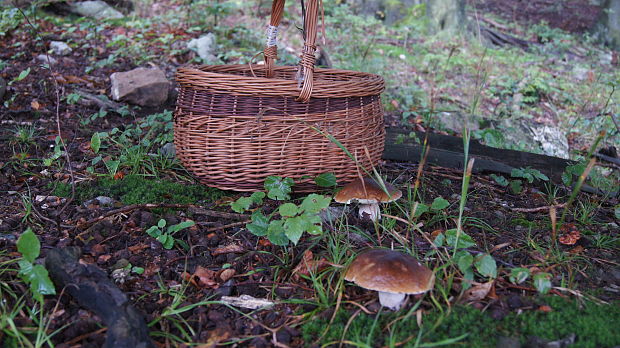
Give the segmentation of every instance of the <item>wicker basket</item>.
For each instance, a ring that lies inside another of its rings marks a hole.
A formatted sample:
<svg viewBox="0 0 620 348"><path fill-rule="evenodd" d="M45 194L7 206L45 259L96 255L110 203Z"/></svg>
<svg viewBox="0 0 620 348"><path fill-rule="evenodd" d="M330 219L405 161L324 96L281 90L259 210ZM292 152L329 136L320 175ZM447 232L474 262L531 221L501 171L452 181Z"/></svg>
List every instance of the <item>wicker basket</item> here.
<svg viewBox="0 0 620 348"><path fill-rule="evenodd" d="M269 39L265 53L265 65L231 65L188 67L179 69L176 76L180 86L174 125L177 154L184 166L204 184L222 189L241 191L261 190L266 176L277 175L295 179L297 191L308 191L315 188L310 177L327 172L335 173L339 181L350 181L359 174L358 166L328 135L334 136L357 160L359 165L369 168L381 158L384 142L383 110L380 95L384 88L384 80L378 75L343 70L314 68L314 59L318 0L310 0L306 10L305 26L306 40L299 67L273 67L277 51L273 37ZM284 5L284 0L274 0L270 29L272 33L279 23Z"/></svg>

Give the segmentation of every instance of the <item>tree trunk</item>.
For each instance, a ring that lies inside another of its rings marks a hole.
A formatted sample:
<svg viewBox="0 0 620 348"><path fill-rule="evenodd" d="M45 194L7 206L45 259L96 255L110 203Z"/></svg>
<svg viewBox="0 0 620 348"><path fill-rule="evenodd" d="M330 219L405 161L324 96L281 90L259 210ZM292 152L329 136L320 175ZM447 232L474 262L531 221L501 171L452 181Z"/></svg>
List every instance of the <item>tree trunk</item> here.
<svg viewBox="0 0 620 348"><path fill-rule="evenodd" d="M598 36L601 41L610 47L615 50L620 50L620 0L604 0L601 6L603 9L594 30L595 35Z"/></svg>
<svg viewBox="0 0 620 348"><path fill-rule="evenodd" d="M465 0L426 0L426 11L429 22L429 29L434 33L444 31L452 33L461 33L467 26L467 18L465 10Z"/></svg>

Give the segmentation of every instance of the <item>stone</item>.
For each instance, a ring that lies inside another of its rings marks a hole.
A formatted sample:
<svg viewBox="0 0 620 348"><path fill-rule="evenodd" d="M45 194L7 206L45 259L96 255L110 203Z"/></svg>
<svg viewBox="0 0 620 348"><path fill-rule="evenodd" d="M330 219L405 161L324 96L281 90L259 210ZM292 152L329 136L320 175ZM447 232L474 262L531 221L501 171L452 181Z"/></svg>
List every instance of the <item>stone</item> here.
<svg viewBox="0 0 620 348"><path fill-rule="evenodd" d="M210 62L217 61L217 57L215 55L216 42L216 38L213 33L209 33L199 38L190 40L188 44L187 43L187 48L196 51L200 58L205 62Z"/></svg>
<svg viewBox="0 0 620 348"><path fill-rule="evenodd" d="M541 124L525 119L516 120L512 119L501 120L496 129L500 129L504 137L507 147L523 148L526 150L533 150L540 149L545 155L554 156L566 159L569 159L569 145L565 132L558 127L547 124Z"/></svg>
<svg viewBox="0 0 620 348"><path fill-rule="evenodd" d="M44 64L53 65L57 64L57 60L45 54L41 54L36 57L36 60Z"/></svg>
<svg viewBox="0 0 620 348"><path fill-rule="evenodd" d="M53 52L56 55L60 56L64 56L70 54L72 51L71 47L68 46L65 42L59 41L51 41L50 44L50 48Z"/></svg>
<svg viewBox="0 0 620 348"><path fill-rule="evenodd" d="M174 143L165 143L160 149L160 154L167 158L173 159L176 155L176 151Z"/></svg>
<svg viewBox="0 0 620 348"><path fill-rule="evenodd" d="M84 1L78 2L71 3L70 7L70 11L74 13L78 14L82 16L89 17L97 19L116 19L123 18L124 15L103 1Z"/></svg>
<svg viewBox="0 0 620 348"><path fill-rule="evenodd" d="M475 131L480 129L480 125L485 122L481 116L461 113L459 112L441 112L437 114L436 118L437 124L433 125L440 129L458 134L461 134L465 125L471 131Z"/></svg>
<svg viewBox="0 0 620 348"><path fill-rule="evenodd" d="M137 68L131 71L114 73L110 77L112 85L111 90L112 98L117 101L122 100L135 105L154 107L159 106L167 100L168 96L170 82L167 80L163 71L158 69Z"/></svg>

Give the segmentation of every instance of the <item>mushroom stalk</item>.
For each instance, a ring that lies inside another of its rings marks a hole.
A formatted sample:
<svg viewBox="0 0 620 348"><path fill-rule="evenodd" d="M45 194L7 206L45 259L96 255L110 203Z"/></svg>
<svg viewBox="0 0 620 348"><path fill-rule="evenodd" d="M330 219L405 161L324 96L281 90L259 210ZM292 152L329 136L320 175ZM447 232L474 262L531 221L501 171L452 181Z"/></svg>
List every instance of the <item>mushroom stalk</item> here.
<svg viewBox="0 0 620 348"><path fill-rule="evenodd" d="M381 219L380 208L378 203L373 203L375 204L361 204L359 207L359 214L360 218L364 218L364 213L367 214L372 221L376 221Z"/></svg>
<svg viewBox="0 0 620 348"><path fill-rule="evenodd" d="M379 301L381 305L390 309L396 311L400 308L405 299L406 294L401 293L379 292Z"/></svg>

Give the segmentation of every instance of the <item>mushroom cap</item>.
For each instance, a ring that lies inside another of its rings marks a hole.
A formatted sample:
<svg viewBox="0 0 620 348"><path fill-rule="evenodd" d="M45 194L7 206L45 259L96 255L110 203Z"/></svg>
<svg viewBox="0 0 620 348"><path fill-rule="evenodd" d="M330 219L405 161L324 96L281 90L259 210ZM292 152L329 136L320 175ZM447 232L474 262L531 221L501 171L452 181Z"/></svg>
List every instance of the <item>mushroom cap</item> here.
<svg viewBox="0 0 620 348"><path fill-rule="evenodd" d="M422 264L412 256L399 252L387 249L371 249L358 255L350 265L345 275L346 280L351 281L364 288L381 292L409 294L418 294L426 292L433 287L435 277L433 272Z"/></svg>
<svg viewBox="0 0 620 348"><path fill-rule="evenodd" d="M392 185L384 181L389 196L374 179L366 178L362 179L357 179L347 184L334 196L334 200L339 203L350 203L354 201L364 204L386 203L394 201L402 197L402 192Z"/></svg>

